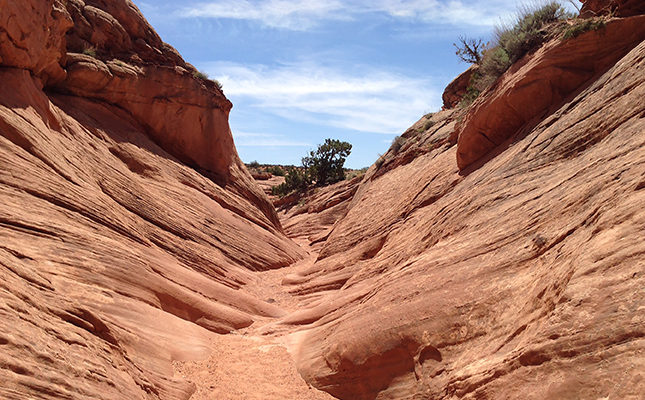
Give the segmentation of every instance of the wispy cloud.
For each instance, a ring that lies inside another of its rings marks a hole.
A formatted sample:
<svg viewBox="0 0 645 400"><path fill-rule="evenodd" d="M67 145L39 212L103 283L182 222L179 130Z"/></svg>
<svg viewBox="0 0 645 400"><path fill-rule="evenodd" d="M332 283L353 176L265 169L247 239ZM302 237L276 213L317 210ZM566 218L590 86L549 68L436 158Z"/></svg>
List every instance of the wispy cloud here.
<svg viewBox="0 0 645 400"><path fill-rule="evenodd" d="M344 8L342 2L335 0L310 0L302 1L280 0L262 0L258 1L242 0L233 2L229 0L215 0L182 9L181 15L185 17L201 17L222 18L257 21L268 27L283 28L293 30L305 30L313 26L320 20L346 19L348 17L339 12Z"/></svg>
<svg viewBox="0 0 645 400"><path fill-rule="evenodd" d="M262 26L295 30L307 30L326 21L339 20L353 20L362 15L371 13L388 15L392 18L427 23L479 26L491 26L499 22L500 16L512 14L520 2L516 0L491 0L483 2L474 2L462 0L330 0L242 0L234 2L227 0L211 0L186 7L179 14L184 17L202 17L244 20L259 22Z"/></svg>
<svg viewBox="0 0 645 400"><path fill-rule="evenodd" d="M426 111L438 108L440 95L429 79L410 77L395 73L375 70L369 67L356 67L350 71L341 67L330 68L309 62L286 64L271 67L264 65L246 65L220 62L208 65L204 68L223 84L227 95L233 102L292 121L303 122L357 131L387 134L400 133Z"/></svg>

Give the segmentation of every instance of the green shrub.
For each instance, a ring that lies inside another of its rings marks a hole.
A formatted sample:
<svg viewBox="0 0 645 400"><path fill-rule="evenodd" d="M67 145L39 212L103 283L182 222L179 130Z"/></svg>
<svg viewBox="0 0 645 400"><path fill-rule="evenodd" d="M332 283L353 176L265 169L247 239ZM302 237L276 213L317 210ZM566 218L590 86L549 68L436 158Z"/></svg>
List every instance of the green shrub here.
<svg viewBox="0 0 645 400"><path fill-rule="evenodd" d="M470 86L467 90L467 96L472 97L465 100L470 104L482 92L491 86L512 64L509 54L504 48L498 46L489 50L484 57L481 65L479 71L472 76Z"/></svg>
<svg viewBox="0 0 645 400"><path fill-rule="evenodd" d="M285 176L285 173L283 169L279 166L271 166L265 171L268 172L275 176Z"/></svg>
<svg viewBox="0 0 645 400"><path fill-rule="evenodd" d="M462 97L459 103L459 108L464 108L470 106L480 94L480 90L477 89L472 85L467 88L466 93Z"/></svg>
<svg viewBox="0 0 645 400"><path fill-rule="evenodd" d="M605 28L606 24L605 20L599 19L587 19L574 24L567 28L564 32L563 39L565 40L569 39L574 38L585 32L593 30L594 31L600 30Z"/></svg>
<svg viewBox="0 0 645 400"><path fill-rule="evenodd" d="M193 77L203 80L207 80L209 79L209 75L207 73L200 71L196 71L194 72L193 73Z"/></svg>
<svg viewBox="0 0 645 400"><path fill-rule="evenodd" d="M393 152L393 154L397 154L405 143L406 139L400 136L396 136L393 140L389 150Z"/></svg>
<svg viewBox="0 0 645 400"><path fill-rule="evenodd" d="M435 122L431 120L428 119L424 124L423 130L426 131L430 129L431 127L435 125Z"/></svg>
<svg viewBox="0 0 645 400"><path fill-rule="evenodd" d="M517 61L530 51L540 46L545 40L547 33L544 29L545 25L565 19L571 16L558 2L550 2L538 8L526 7L521 8L514 26L510 28L498 27L495 33L497 45L505 50L510 60L511 64Z"/></svg>
<svg viewBox="0 0 645 400"><path fill-rule="evenodd" d="M298 190L306 190L310 182L307 177L306 172L300 170L294 167L290 167L287 172L285 178L285 182L279 185L272 187L272 194L283 197L292 192Z"/></svg>
<svg viewBox="0 0 645 400"><path fill-rule="evenodd" d="M249 168L258 169L260 166L260 164L255 160L251 162L247 165Z"/></svg>
<svg viewBox="0 0 645 400"><path fill-rule="evenodd" d="M220 81L216 80L213 80L213 81L220 91L223 89L223 86Z"/></svg>
<svg viewBox="0 0 645 400"><path fill-rule="evenodd" d="M364 167L359 170L349 170L346 174L346 180L350 180L353 179L358 176L364 176L368 169L368 167Z"/></svg>
<svg viewBox="0 0 645 400"><path fill-rule="evenodd" d="M385 159L383 155L379 154L377 159L375 163L376 167L376 169L380 169L384 163L385 161Z"/></svg>
<svg viewBox="0 0 645 400"><path fill-rule="evenodd" d="M316 151L310 151L309 156L302 158L302 165L305 167L307 176L311 182L315 181L316 185L321 186L335 183L344 180L344 163L346 158L351 152L352 144L333 139L326 139L322 145L319 145Z"/></svg>
<svg viewBox="0 0 645 400"><path fill-rule="evenodd" d="M308 156L302 158L303 169L299 169L294 167L289 167L285 178L285 182L272 188L272 194L282 196L284 196L294 191L305 191L314 181L317 186L322 186L335 183L345 179L345 175L344 164L346 157L350 154L352 146L350 143L332 139L326 139L324 143L318 146L317 150L309 152Z"/></svg>

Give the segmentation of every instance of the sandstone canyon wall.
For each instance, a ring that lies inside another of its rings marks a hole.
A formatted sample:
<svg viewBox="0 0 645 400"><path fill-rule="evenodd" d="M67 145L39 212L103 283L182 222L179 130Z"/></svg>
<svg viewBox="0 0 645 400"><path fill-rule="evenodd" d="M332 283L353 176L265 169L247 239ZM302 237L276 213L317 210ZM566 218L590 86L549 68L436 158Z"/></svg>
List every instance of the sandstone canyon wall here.
<svg viewBox="0 0 645 400"><path fill-rule="evenodd" d="M163 43L129 0L1 1L0 6L0 331L0 399L50 398L54 399L187 399L195 388L173 376L170 361L207 357L204 339L208 331L223 333L252 324L256 317L281 316L283 311L240 290L254 271L286 266L303 257L303 251L284 236L275 211L237 157L228 125L230 103L214 83L195 77L195 69L181 59L174 49Z"/></svg>
<svg viewBox="0 0 645 400"><path fill-rule="evenodd" d="M303 328L292 340L299 368L307 381L341 399L639 399L645 391L645 291L645 39L644 16L609 20L603 30L587 32L569 41L558 37L516 64L465 113L457 108L426 116L402 135L401 141L371 167L343 217L334 225L315 263L284 280L295 294L322 296L313 305L283 318L280 323Z"/></svg>
<svg viewBox="0 0 645 400"><path fill-rule="evenodd" d="M170 362L205 359L213 332L224 334L248 328L288 344L304 380L340 399L639 399L645 391L645 274L645 25L639 1L617 1L605 28L567 40L557 38L520 60L467 110L450 109L424 117L402 135L402 139L360 178L315 192L278 215L237 157L227 120L231 105L215 83L198 78L193 67L161 40L129 0L0 0L0 399L189 399L196 386L175 375ZM464 78L451 86L446 107L458 104ZM589 0L584 12L601 14L602 3ZM285 290L267 302L265 284ZM234 342L263 344L262 339L238 336ZM194 394L208 399L208 386ZM308 253L285 236L307 245ZM239 360L241 370L255 360ZM241 373L238 384L249 386Z"/></svg>

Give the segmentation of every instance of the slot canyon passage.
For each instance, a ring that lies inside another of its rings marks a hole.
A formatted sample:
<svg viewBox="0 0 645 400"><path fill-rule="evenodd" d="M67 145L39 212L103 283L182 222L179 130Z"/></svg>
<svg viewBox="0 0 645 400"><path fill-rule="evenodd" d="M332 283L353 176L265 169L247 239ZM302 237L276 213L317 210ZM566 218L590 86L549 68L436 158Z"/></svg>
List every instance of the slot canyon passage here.
<svg viewBox="0 0 645 400"><path fill-rule="evenodd" d="M459 77L444 92L444 110L421 117L364 175L273 204L239 158L227 121L232 105L215 83L204 78L158 35L130 0L0 0L0 399L641 399L645 389L645 12L642 1L615 0L602 28L585 31L571 38L553 37L514 64L466 109L457 106L470 80ZM605 3L588 0L581 15L602 15Z"/></svg>

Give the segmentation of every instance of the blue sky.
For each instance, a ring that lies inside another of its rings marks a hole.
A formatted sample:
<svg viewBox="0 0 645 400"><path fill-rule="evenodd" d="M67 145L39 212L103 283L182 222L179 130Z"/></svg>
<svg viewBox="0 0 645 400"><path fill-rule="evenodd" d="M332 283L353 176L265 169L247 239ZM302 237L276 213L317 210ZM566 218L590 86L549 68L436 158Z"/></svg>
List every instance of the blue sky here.
<svg viewBox="0 0 645 400"><path fill-rule="evenodd" d="M234 105L229 119L238 152L243 161L279 164L300 164L301 157L329 137L350 142L354 147L345 167L359 168L371 165L389 146L393 138L404 131L423 115L440 109L442 92L446 85L468 66L457 59L452 45L460 35L488 38L494 26L511 17L520 3L516 0L496 0L475 2L463 0L307 0L205 0L201 1L133 0L163 39L175 47L189 63L223 84L224 92Z"/></svg>

